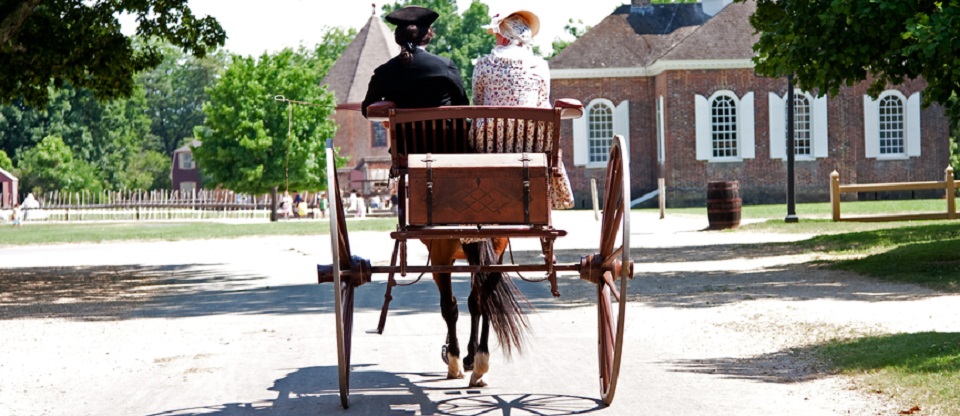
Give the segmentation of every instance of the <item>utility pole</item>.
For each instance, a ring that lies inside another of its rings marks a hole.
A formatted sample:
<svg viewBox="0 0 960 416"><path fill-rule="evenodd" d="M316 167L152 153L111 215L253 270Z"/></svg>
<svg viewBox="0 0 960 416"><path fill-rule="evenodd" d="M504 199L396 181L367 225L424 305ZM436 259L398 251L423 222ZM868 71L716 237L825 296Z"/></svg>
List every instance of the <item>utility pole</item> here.
<svg viewBox="0 0 960 416"><path fill-rule="evenodd" d="M787 75L787 131L786 135L787 145L786 153L787 159L787 214L785 218L785 223L797 223L799 220L796 214L794 161L795 163L795 102L793 82L793 74Z"/></svg>

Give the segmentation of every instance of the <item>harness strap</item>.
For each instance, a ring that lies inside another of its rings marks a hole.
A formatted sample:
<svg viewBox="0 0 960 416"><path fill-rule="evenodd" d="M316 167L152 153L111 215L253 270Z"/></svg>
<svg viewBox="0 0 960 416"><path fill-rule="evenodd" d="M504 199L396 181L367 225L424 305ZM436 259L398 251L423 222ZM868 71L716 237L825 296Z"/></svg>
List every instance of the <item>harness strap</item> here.
<svg viewBox="0 0 960 416"><path fill-rule="evenodd" d="M530 204L531 200L530 195L530 186L529 163L530 159L525 151L522 155L521 160L523 164L523 201L524 223L529 225L530 221Z"/></svg>
<svg viewBox="0 0 960 416"><path fill-rule="evenodd" d="M427 192L426 197L427 219L427 224L432 226L432 207L433 191L432 168L431 164L433 160L431 156L431 153L427 153L426 158L424 161L426 164L426 180Z"/></svg>

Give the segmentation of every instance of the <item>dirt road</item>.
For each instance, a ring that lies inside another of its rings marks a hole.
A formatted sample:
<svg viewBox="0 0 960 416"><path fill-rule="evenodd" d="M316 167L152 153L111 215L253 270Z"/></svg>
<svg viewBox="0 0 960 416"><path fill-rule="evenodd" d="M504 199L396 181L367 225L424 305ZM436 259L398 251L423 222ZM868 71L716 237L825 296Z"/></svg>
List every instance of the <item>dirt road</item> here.
<svg viewBox="0 0 960 416"><path fill-rule="evenodd" d="M510 359L494 352L489 388L468 389L464 380L445 380L440 351L444 331L435 288L429 280L396 290L384 335L364 333L377 325L385 275L358 289L350 410L339 408L331 286L316 285L314 264L330 262L327 237L300 237L19 247L0 248L0 415L419 415L562 415L590 413L609 415L836 415L895 414L901 407L882 394L861 393L846 379L819 371L807 346L836 335L920 331L960 331L959 296L946 296L913 286L882 283L810 265L810 253L773 251L764 243L805 237L704 231L702 218L658 218L634 215L632 234L637 275L631 283L624 360L617 398L610 408L599 404L596 357L596 319L592 287L570 276L561 279L561 299L551 298L546 283L519 283L535 307L527 351ZM590 212L560 212L556 218L557 227L571 232L557 244L561 263L596 250L596 225ZM385 233L351 233L353 252L381 263L387 261L393 243ZM516 243L514 255L530 257L536 243ZM465 299L468 288L467 276L456 276L455 293ZM410 260L422 259L424 251L415 248Z"/></svg>

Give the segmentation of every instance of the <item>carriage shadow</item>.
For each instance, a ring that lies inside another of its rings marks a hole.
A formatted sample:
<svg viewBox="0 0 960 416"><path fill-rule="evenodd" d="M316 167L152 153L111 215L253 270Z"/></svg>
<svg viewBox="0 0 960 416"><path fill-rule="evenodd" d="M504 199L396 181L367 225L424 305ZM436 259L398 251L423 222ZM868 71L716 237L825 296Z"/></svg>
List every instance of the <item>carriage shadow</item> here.
<svg viewBox="0 0 960 416"><path fill-rule="evenodd" d="M338 371L336 366L309 367L298 369L275 381L267 390L277 392L277 399L246 402L238 402L163 411L148 416L190 416L194 415L235 416L300 416L346 412L359 415L475 415L479 414L494 415L548 414L558 416L590 413L603 408L602 403L595 399L574 396L534 394L482 395L478 390L461 390L438 387L433 384L446 380L442 374L418 373L399 374L361 370L368 365L354 365L351 373L350 408L346 411L341 408L338 383ZM453 397L435 401L430 398L430 393Z"/></svg>

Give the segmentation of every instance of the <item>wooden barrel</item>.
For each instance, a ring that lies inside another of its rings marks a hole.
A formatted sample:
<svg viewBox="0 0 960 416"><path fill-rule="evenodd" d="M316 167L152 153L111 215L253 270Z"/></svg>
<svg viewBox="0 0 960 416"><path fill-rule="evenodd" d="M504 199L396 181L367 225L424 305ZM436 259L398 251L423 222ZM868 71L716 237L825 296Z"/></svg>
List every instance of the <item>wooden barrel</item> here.
<svg viewBox="0 0 960 416"><path fill-rule="evenodd" d="M709 182L707 189L707 204L709 228L715 230L722 229L735 228L740 225L741 213L741 199L739 196L739 181L725 181L723 182Z"/></svg>

